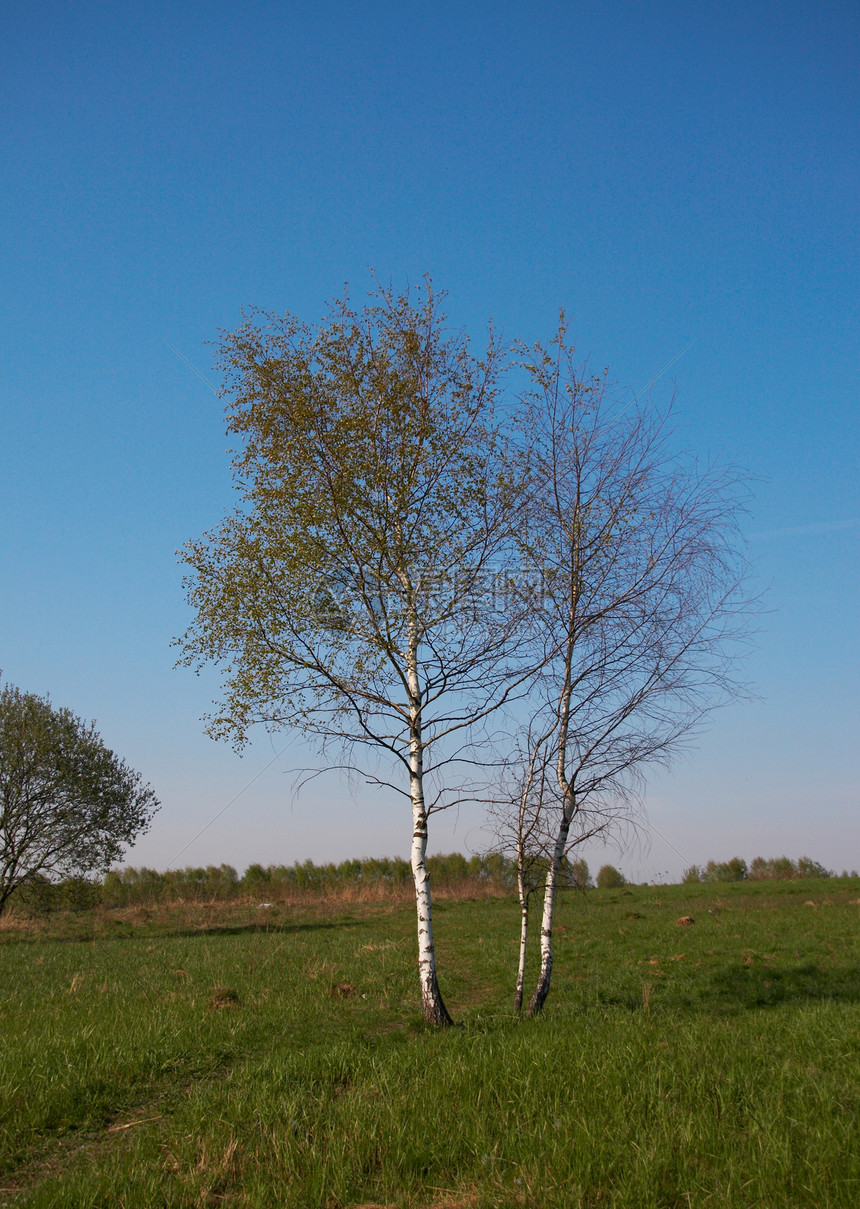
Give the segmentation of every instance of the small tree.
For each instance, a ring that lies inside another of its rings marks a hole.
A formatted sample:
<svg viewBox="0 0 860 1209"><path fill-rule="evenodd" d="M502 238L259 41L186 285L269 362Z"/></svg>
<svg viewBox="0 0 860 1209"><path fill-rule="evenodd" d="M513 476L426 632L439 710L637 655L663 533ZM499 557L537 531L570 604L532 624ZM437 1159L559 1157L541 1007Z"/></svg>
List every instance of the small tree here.
<svg viewBox="0 0 860 1209"><path fill-rule="evenodd" d="M596 878L596 884L599 889L606 889L623 888L627 883L623 875L618 869L608 864L601 867Z"/></svg>
<svg viewBox="0 0 860 1209"><path fill-rule="evenodd" d="M794 861L786 856L777 858L773 858L767 861L767 877L779 880L786 880L795 877L797 873L797 867Z"/></svg>
<svg viewBox="0 0 860 1209"><path fill-rule="evenodd" d="M498 778L491 801L491 815L495 824L496 842L503 853L511 853L515 861L520 912L520 941L514 1000L515 1011L521 1011L523 1000L531 905L541 886L545 885L551 866L555 841L553 803L558 800L554 782L554 751L550 745L555 725L551 722L543 734L535 734L531 728L515 737L515 750L511 758L500 764ZM595 817L590 828L581 827L570 840L560 860L556 880L582 890L588 888L591 883L587 862L581 858L570 862L569 855L578 845L598 834L608 825L608 820Z"/></svg>
<svg viewBox="0 0 860 1209"><path fill-rule="evenodd" d="M820 863L807 856L801 856L797 862L798 877L803 878L829 878L834 876L834 871L828 869Z"/></svg>
<svg viewBox="0 0 860 1209"><path fill-rule="evenodd" d="M784 855L784 857L767 859L760 857L753 858L747 874L750 880L775 880L797 878L821 878L834 876L834 872L806 856L799 857L797 863Z"/></svg>
<svg viewBox="0 0 860 1209"><path fill-rule="evenodd" d="M516 863L518 896L520 905L520 932L519 955L514 998L515 1011L520 1012L523 1000L531 903L546 874L546 838L542 831L544 823L543 804L547 789L546 741L551 737L550 733L535 736L529 731L521 740L522 749L511 760L502 765L497 792L492 801L492 812L496 823L497 839L502 852L512 852Z"/></svg>
<svg viewBox="0 0 860 1209"><path fill-rule="evenodd" d="M345 301L336 304L315 329L291 317L255 316L221 342L221 364L227 375L228 429L242 441L233 469L243 503L218 529L186 547L188 597L197 618L182 640L187 664L215 661L224 668L225 697L209 732L244 743L249 725L299 726L326 750L334 743L346 764L405 796L412 814L412 862L418 918L419 972L424 1015L430 1022L451 1023L437 981L427 860L428 819L467 791L456 762L474 758L474 740L488 716L508 699L523 669L513 642L519 621L492 587L491 574L510 545L515 499L493 413L500 356L492 339L482 360L471 356L465 339L448 331L429 282L420 304L380 288L372 305L357 312Z"/></svg>
<svg viewBox="0 0 860 1209"><path fill-rule="evenodd" d="M123 848L146 830L159 804L151 788L101 741L94 724L84 722L67 709L54 708L48 700L6 684L0 691L0 914L15 891L28 882L103 874L123 854Z"/></svg>
<svg viewBox="0 0 860 1209"><path fill-rule="evenodd" d="M593 884L591 878L589 868L587 862L584 858L578 858L567 864L566 872L569 885L577 889L582 890L591 888Z"/></svg>
<svg viewBox="0 0 860 1209"><path fill-rule="evenodd" d="M738 856L726 862L708 861L702 873L702 880L706 882L733 882L746 880L749 875L749 870L745 861Z"/></svg>

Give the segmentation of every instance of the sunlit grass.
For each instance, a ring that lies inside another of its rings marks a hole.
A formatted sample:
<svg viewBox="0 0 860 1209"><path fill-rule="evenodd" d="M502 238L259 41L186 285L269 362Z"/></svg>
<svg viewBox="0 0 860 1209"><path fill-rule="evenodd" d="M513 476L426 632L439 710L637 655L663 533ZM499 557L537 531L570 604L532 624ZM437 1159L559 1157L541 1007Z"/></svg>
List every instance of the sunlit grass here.
<svg viewBox="0 0 860 1209"><path fill-rule="evenodd" d="M437 1206L850 1206L860 1203L860 903L860 884L843 881L638 889L566 895L560 907L554 987L542 1020L516 1020L511 1009L517 934L517 904L505 899L442 903L436 927L443 994L462 1027L437 1033L424 1027L418 1012L413 913L407 905L318 909L315 913L237 905L56 918L42 931L3 926L2 942L0 1203L36 1205Z"/></svg>

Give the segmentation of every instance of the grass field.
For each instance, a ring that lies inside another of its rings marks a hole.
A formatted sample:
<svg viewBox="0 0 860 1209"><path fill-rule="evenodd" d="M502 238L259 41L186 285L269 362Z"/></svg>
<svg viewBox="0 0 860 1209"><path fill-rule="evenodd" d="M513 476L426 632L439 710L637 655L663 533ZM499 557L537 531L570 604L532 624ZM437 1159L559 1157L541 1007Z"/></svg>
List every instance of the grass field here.
<svg viewBox="0 0 860 1209"><path fill-rule="evenodd" d="M50 917L45 923L5 920L0 931L0 1120L0 1206L286 1206L534 1207L857 1206L860 1191L860 881L839 880L570 892L559 907L554 985L543 1019L517 1021L511 1009L518 927L517 903L503 898L438 902L437 945L443 994L462 1028L433 1032L419 1021L413 911L408 904L332 904L303 909L234 904L166 907Z"/></svg>

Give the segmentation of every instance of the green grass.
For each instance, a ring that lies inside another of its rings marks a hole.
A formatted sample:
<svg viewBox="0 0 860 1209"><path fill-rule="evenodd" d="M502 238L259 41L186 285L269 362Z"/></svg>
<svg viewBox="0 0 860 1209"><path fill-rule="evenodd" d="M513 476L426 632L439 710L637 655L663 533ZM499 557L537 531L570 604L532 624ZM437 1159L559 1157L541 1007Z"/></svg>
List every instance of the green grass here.
<svg viewBox="0 0 860 1209"><path fill-rule="evenodd" d="M6 922L0 932L0 1206L326 1206L495 1207L854 1206L860 1202L860 882L826 881L628 889L565 895L559 911L554 985L543 1019L517 1020L510 1009L518 927L517 905L505 899L438 903L437 945L443 994L462 1028L427 1030L418 1013L413 911L407 906L320 906L315 912L236 905L58 916L41 925Z"/></svg>

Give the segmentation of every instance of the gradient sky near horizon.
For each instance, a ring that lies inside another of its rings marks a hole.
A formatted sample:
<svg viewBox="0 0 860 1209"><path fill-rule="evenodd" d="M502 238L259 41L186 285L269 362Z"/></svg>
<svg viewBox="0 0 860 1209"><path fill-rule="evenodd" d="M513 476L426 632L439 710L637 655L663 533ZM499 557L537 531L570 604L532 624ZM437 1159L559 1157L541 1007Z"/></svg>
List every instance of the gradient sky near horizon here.
<svg viewBox="0 0 860 1209"><path fill-rule="evenodd" d="M563 305L579 352L630 397L651 383L661 405L674 394L678 440L698 455L738 461L756 480L745 529L766 608L745 672L757 696L721 709L672 771L651 779L639 843L585 851L593 869L609 859L636 880L675 879L686 865L717 858L806 854L836 869L860 867L860 473L859 257L860 8L833 0L515 3L222 3L6 1L0 10L0 206L2 475L0 479L0 665L4 679L97 721L104 740L152 783L163 807L127 861L155 866L319 860L409 852L410 818L400 799L325 774L295 797L291 770L316 759L296 735L261 736L242 757L205 736L200 720L217 690L216 674L175 669L171 640L189 624L175 549L214 525L233 504L222 403L214 396L211 341L250 305L316 320L346 281L360 300L374 271L399 287L428 273L449 295L448 315L480 343L490 316L508 337L547 338ZM479 850L485 841L478 810L434 818L431 850Z"/></svg>

